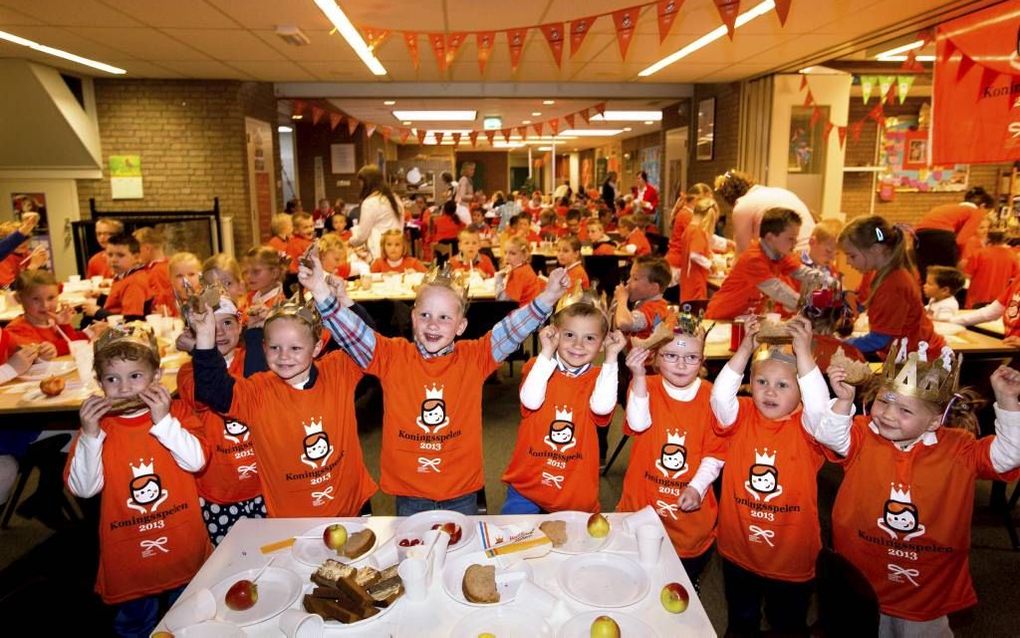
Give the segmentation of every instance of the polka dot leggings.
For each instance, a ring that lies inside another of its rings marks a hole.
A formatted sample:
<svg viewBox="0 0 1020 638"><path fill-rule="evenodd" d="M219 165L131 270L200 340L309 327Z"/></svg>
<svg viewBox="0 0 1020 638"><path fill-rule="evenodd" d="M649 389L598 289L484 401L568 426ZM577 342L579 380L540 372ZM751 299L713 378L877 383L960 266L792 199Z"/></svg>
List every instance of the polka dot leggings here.
<svg viewBox="0 0 1020 638"><path fill-rule="evenodd" d="M200 497L201 510L208 534L214 546L218 545L225 537L233 525L242 518L267 518L267 513L262 495L250 499L234 503L223 504L211 503Z"/></svg>

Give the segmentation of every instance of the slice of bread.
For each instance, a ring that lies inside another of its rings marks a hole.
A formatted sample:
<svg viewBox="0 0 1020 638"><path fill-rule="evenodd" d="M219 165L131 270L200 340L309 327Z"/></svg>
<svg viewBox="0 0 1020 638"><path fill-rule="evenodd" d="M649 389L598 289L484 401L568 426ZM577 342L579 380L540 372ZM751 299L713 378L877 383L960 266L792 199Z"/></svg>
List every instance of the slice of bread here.
<svg viewBox="0 0 1020 638"><path fill-rule="evenodd" d="M372 529L367 529L350 534L346 543L343 548L342 553L345 557L352 559L356 559L364 554L374 545L376 537Z"/></svg>
<svg viewBox="0 0 1020 638"><path fill-rule="evenodd" d="M303 601L304 608L307 612L321 616L325 620L335 620L345 624L351 623L361 619L361 615L355 611L347 609L335 600L316 598L306 594Z"/></svg>
<svg viewBox="0 0 1020 638"><path fill-rule="evenodd" d="M465 597L469 602L490 604L499 602L500 596L496 586L495 573L495 566L491 565L484 566L472 563L465 572L462 583L462 591Z"/></svg>
<svg viewBox="0 0 1020 638"><path fill-rule="evenodd" d="M380 572L371 566L365 566L358 569L355 577L355 582L363 587L367 588L380 580Z"/></svg>
<svg viewBox="0 0 1020 638"><path fill-rule="evenodd" d="M539 529L551 539L554 548L563 546L568 541L566 522L561 520L549 520L543 522L539 525Z"/></svg>
<svg viewBox="0 0 1020 638"><path fill-rule="evenodd" d="M336 587L336 582L341 578L353 575L356 571L355 568L349 566L332 559L327 559L311 576L311 580L318 585L325 587Z"/></svg>

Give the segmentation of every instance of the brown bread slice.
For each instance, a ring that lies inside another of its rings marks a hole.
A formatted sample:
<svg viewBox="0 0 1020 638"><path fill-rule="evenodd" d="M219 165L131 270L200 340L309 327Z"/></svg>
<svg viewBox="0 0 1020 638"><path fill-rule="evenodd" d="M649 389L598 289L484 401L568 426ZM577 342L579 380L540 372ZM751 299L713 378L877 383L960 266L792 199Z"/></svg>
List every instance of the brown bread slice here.
<svg viewBox="0 0 1020 638"><path fill-rule="evenodd" d="M549 537L552 542L553 547L560 547L566 543L568 539L567 533L566 522L561 520L550 520L540 523L539 528L545 535Z"/></svg>
<svg viewBox="0 0 1020 638"><path fill-rule="evenodd" d="M336 586L344 595L352 601L363 607L368 607L373 606L374 601L367 591L355 581L353 577L347 576L337 580Z"/></svg>
<svg viewBox="0 0 1020 638"><path fill-rule="evenodd" d="M326 620L335 620L345 624L351 623L361 619L360 614L347 609L333 600L318 598L306 595L303 602L305 610L309 612L320 616Z"/></svg>
<svg viewBox="0 0 1020 638"><path fill-rule="evenodd" d="M342 550L342 554L348 558L355 559L366 553L375 544L375 533L370 529L364 529L364 530L350 534L347 541Z"/></svg>
<svg viewBox="0 0 1020 638"><path fill-rule="evenodd" d="M480 603L497 603L501 598L496 586L495 575L495 566L491 565L486 566L474 564L469 566L464 575L462 583L462 590L465 597L469 602Z"/></svg>

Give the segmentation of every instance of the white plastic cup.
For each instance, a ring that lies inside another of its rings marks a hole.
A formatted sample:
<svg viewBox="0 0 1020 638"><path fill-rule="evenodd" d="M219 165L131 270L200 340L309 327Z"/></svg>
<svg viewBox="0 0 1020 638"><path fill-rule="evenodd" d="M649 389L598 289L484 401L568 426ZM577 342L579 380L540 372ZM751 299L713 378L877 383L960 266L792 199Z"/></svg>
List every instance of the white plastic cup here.
<svg viewBox="0 0 1020 638"><path fill-rule="evenodd" d="M658 564L660 556L663 537L663 527L658 523L657 525L643 525L637 529L637 533L638 557L641 564L647 566L652 566Z"/></svg>
<svg viewBox="0 0 1020 638"><path fill-rule="evenodd" d="M398 574L403 584L407 598L412 601L423 601L427 598L428 590L428 562L423 558L407 558L398 566Z"/></svg>
<svg viewBox="0 0 1020 638"><path fill-rule="evenodd" d="M74 275L69 275L68 279L68 283L73 284L79 284L81 281L81 276L76 274Z"/></svg>
<svg viewBox="0 0 1020 638"><path fill-rule="evenodd" d="M423 547L428 547L432 544L432 551L431 566L433 575L440 574L445 564L449 543L451 538L449 534L440 530L429 530L423 536Z"/></svg>
<svg viewBox="0 0 1020 638"><path fill-rule="evenodd" d="M378 570L383 570L399 562L403 557L400 550L405 548L398 547L396 538L392 541L384 544L373 552L369 558L369 563Z"/></svg>
<svg viewBox="0 0 1020 638"><path fill-rule="evenodd" d="M215 617L217 606L216 600L210 589L201 589L185 599L179 600L166 614L163 621L169 631L174 632L188 626L204 622Z"/></svg>
<svg viewBox="0 0 1020 638"><path fill-rule="evenodd" d="M145 317L147 323L152 329L156 337L159 337L163 336L163 316L159 314L150 314Z"/></svg>
<svg viewBox="0 0 1020 638"><path fill-rule="evenodd" d="M85 340L69 341L69 348L77 369L78 378L83 387L89 387L94 381L93 365L94 359L94 354L92 344Z"/></svg>
<svg viewBox="0 0 1020 638"><path fill-rule="evenodd" d="M324 619L320 616L308 613L301 609L289 609L280 614L279 627L282 633L289 638L320 638L324 632Z"/></svg>
<svg viewBox="0 0 1020 638"><path fill-rule="evenodd" d="M110 327L117 327L124 323L124 315L109 315L105 318Z"/></svg>
<svg viewBox="0 0 1020 638"><path fill-rule="evenodd" d="M640 510L623 518L622 523L625 531L631 535L635 535L640 526L658 524L659 517L655 509L650 504Z"/></svg>
<svg viewBox="0 0 1020 638"><path fill-rule="evenodd" d="M104 278L100 275L96 276L89 278L93 288L97 288L101 287Z"/></svg>

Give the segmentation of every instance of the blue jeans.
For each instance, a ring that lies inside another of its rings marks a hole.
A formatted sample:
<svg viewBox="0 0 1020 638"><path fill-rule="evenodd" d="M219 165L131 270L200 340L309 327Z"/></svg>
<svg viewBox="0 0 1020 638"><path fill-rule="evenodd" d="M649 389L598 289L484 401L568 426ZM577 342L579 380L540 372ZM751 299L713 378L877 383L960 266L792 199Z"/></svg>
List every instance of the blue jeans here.
<svg viewBox="0 0 1020 638"><path fill-rule="evenodd" d="M180 587L153 595L124 602L117 606L117 610L113 622L113 628L116 635L125 638L148 638L156 627L161 613L161 601L165 597L167 601L163 611L170 608L179 597L185 588L185 585Z"/></svg>
<svg viewBox="0 0 1020 638"><path fill-rule="evenodd" d="M451 499L436 501L418 497L396 496L396 510L397 516L409 516L421 512L437 510L449 510L458 512L468 516L478 515L478 506L476 492L471 493Z"/></svg>
<svg viewBox="0 0 1020 638"><path fill-rule="evenodd" d="M500 514L514 515L523 514L537 514L545 512L537 505L519 493L512 485L507 485L507 491L506 498L502 508Z"/></svg>

